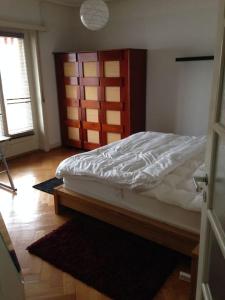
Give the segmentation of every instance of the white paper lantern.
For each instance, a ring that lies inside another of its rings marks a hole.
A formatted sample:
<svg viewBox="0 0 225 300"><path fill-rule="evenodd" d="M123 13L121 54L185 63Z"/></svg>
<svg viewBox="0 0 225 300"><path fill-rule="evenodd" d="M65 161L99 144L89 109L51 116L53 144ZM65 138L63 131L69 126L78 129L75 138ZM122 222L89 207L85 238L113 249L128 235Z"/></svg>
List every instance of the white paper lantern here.
<svg viewBox="0 0 225 300"><path fill-rule="evenodd" d="M94 31L102 28L105 26L109 19L109 11L108 7L104 1L102 0L87 0L82 3L80 10L80 17L82 22L85 27L89 29Z"/></svg>

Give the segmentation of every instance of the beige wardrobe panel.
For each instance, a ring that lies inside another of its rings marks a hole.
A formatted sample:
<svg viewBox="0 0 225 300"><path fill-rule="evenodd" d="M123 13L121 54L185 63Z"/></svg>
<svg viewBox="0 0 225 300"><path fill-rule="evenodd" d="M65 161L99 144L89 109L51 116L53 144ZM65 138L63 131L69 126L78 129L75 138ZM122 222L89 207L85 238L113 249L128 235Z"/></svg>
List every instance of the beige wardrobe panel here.
<svg viewBox="0 0 225 300"><path fill-rule="evenodd" d="M120 102L120 87L116 87L106 86L105 89L105 100L108 102Z"/></svg>
<svg viewBox="0 0 225 300"><path fill-rule="evenodd" d="M98 76L97 67L97 62L84 62L83 65L83 69L84 77L96 77Z"/></svg>
<svg viewBox="0 0 225 300"><path fill-rule="evenodd" d="M64 65L64 76L67 77L73 77L77 76L76 71L76 64L71 62L65 62Z"/></svg>
<svg viewBox="0 0 225 300"><path fill-rule="evenodd" d="M99 131L93 130L87 130L87 142L91 143L100 144Z"/></svg>
<svg viewBox="0 0 225 300"><path fill-rule="evenodd" d="M121 112L119 111L115 111L107 110L106 113L106 123L112 125L121 125Z"/></svg>
<svg viewBox="0 0 225 300"><path fill-rule="evenodd" d="M72 140L79 141L80 139L80 137L79 128L69 127L68 128L68 138Z"/></svg>
<svg viewBox="0 0 225 300"><path fill-rule="evenodd" d="M98 110L96 109L86 109L86 121L89 122L94 122L98 123L99 121Z"/></svg>
<svg viewBox="0 0 225 300"><path fill-rule="evenodd" d="M71 120L79 120L79 112L77 107L67 107L67 118Z"/></svg>
<svg viewBox="0 0 225 300"><path fill-rule="evenodd" d="M107 133L107 144L109 144L116 141L121 140L121 134L117 133Z"/></svg>
<svg viewBox="0 0 225 300"><path fill-rule="evenodd" d="M65 85L66 97L69 98L77 99L77 86L71 85Z"/></svg>
<svg viewBox="0 0 225 300"><path fill-rule="evenodd" d="M85 91L85 100L92 100L97 101L98 99L98 87L94 86L86 86L84 87Z"/></svg>
<svg viewBox="0 0 225 300"><path fill-rule="evenodd" d="M104 76L107 77L120 77L120 62L118 61L105 61L104 64Z"/></svg>

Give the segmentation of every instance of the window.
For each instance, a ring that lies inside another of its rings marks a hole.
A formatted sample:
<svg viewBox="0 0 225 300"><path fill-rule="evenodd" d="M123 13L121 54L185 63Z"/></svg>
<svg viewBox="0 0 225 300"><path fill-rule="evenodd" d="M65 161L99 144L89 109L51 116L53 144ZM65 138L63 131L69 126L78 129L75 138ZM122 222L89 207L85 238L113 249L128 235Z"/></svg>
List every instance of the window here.
<svg viewBox="0 0 225 300"><path fill-rule="evenodd" d="M18 136L26 135L33 132L34 126L32 115L31 97L30 92L27 68L25 53L24 37L23 34L0 34L0 90L1 94L0 101L0 135Z"/></svg>

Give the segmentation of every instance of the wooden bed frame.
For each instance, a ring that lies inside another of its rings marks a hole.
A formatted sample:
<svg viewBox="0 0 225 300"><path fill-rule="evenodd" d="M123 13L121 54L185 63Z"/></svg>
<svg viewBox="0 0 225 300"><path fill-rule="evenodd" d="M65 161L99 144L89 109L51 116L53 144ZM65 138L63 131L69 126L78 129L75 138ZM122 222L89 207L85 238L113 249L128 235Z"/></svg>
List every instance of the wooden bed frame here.
<svg viewBox="0 0 225 300"><path fill-rule="evenodd" d="M86 196L70 191L62 185L54 189L54 197L55 213L60 214L60 208L64 206L75 210L123 229L127 231L138 235L186 255L192 256L192 252L199 242L199 235L194 233L189 232L150 218L117 206Z"/></svg>

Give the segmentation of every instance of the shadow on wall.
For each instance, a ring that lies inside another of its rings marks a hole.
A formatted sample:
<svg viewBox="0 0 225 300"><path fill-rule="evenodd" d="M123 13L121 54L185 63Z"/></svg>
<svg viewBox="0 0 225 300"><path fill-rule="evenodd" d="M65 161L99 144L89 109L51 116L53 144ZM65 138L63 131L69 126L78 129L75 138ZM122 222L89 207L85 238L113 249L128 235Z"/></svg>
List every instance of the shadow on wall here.
<svg viewBox="0 0 225 300"><path fill-rule="evenodd" d="M194 54L188 54L182 51L164 49L149 51L148 56L148 67L147 100L147 120L146 129L151 130L167 132L173 132L186 135L199 135L206 134L208 125L209 104L211 96L212 77L213 71L213 61L178 62L174 61L176 57L189 56ZM199 54L197 55L205 55L203 53ZM213 53L206 53L208 55Z"/></svg>

